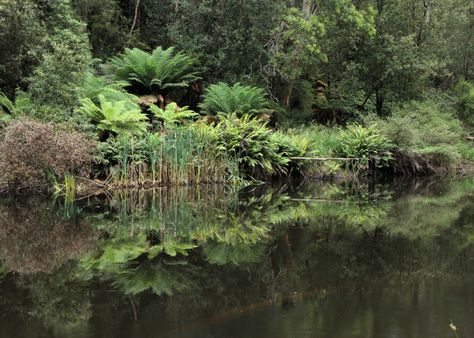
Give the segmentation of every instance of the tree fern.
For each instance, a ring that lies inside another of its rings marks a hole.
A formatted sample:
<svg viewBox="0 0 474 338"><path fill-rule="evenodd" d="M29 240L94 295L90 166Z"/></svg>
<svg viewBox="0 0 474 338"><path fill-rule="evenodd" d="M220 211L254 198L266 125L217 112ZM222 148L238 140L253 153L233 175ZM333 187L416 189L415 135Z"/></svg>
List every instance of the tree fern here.
<svg viewBox="0 0 474 338"><path fill-rule="evenodd" d="M151 111L156 117L164 122L165 127L169 127L177 124L180 120L184 119L188 119L198 115L198 114L191 110L189 110L187 106L183 107L179 107L176 103L172 102L165 107L165 109L162 109L155 105L151 105L150 108Z"/></svg>
<svg viewBox="0 0 474 338"><path fill-rule="evenodd" d="M134 92L145 94L167 94L172 88L185 88L191 83L199 79L198 73L194 69L194 59L181 52L175 53L174 48L163 49L159 46L150 54L142 50L136 48L132 49L126 49L124 53L111 59L111 64L114 68L114 75L117 80L127 81Z"/></svg>
<svg viewBox="0 0 474 338"><path fill-rule="evenodd" d="M98 99L99 95L103 95L107 99L110 101L131 101L138 102L138 98L134 95L127 93L123 88L129 84L125 81L111 81L106 78L102 76L96 76L92 74L89 74L85 76L83 84L84 97L90 99L96 103L98 103Z"/></svg>
<svg viewBox="0 0 474 338"><path fill-rule="evenodd" d="M112 132L118 134L127 134L131 135L138 134L142 134L147 130L148 124L146 115L142 113L138 104L128 101L108 101L104 95L98 95L99 104L98 105L88 98L82 100L82 105L78 111L89 117L92 122L95 123L98 130Z"/></svg>
<svg viewBox="0 0 474 338"><path fill-rule="evenodd" d="M208 114L213 115L220 113L230 114L235 113L240 116L247 113L252 114L260 113L268 110L269 103L266 97L264 90L258 87L242 85L238 82L232 86L222 82L210 86L205 93L203 102L199 105L202 111Z"/></svg>

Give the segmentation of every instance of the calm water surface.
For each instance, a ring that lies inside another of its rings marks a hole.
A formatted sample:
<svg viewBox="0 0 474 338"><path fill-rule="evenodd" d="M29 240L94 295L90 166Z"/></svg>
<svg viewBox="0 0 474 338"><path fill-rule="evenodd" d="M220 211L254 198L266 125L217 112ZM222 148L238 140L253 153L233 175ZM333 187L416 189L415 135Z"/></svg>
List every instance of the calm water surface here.
<svg viewBox="0 0 474 338"><path fill-rule="evenodd" d="M149 338L254 337L263 338L296 337L454 337L448 326L452 319L458 329L459 337L474 337L474 179L401 181L369 187L363 184L296 183L250 188L238 193L220 188L162 190L144 193L133 192L94 197L71 206L63 206L59 202L21 198L0 200L0 337L11 338Z"/></svg>

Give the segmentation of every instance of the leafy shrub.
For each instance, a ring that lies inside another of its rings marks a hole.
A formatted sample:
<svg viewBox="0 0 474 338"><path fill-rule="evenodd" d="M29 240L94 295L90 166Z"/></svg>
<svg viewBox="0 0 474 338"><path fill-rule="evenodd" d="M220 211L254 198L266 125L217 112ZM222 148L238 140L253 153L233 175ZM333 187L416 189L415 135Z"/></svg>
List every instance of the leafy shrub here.
<svg viewBox="0 0 474 338"><path fill-rule="evenodd" d="M5 111L3 112L8 113L11 115L17 115L26 111L30 108L31 102L29 95L25 93L20 93L15 97L14 101L10 100L4 93L0 92L0 110Z"/></svg>
<svg viewBox="0 0 474 338"><path fill-rule="evenodd" d="M226 116L221 116L221 120L216 128L219 134L218 144L220 149L226 152L230 158L234 158L237 162L240 169L249 174L255 176L261 176L265 174L281 174L286 173L290 162L289 155L299 153L295 146L288 141L273 135L271 130L263 123L257 119L246 114L239 118L234 114Z"/></svg>
<svg viewBox="0 0 474 338"><path fill-rule="evenodd" d="M292 168L301 171L305 163L300 161L294 161L290 159L293 157L302 157L306 155L309 149L310 145L309 141L304 135L296 133L290 134L285 131L275 131L270 134L271 143L278 145L277 152L290 160L287 165L288 168Z"/></svg>
<svg viewBox="0 0 474 338"><path fill-rule="evenodd" d="M127 81L134 92L149 94L166 94L171 90L177 88L185 88L191 83L199 79L198 73L194 69L194 59L181 52L175 53L174 48L163 49L159 46L150 54L137 48L131 49L126 49L124 53L111 59L111 64L114 68L114 75L117 80Z"/></svg>
<svg viewBox="0 0 474 338"><path fill-rule="evenodd" d="M392 117L379 123L382 133L386 136L401 149L422 153L456 153L455 145L459 143L463 130L461 123L453 114L448 111L443 111L439 104L433 101L426 101L422 102L412 102L406 105L394 112Z"/></svg>
<svg viewBox="0 0 474 338"><path fill-rule="evenodd" d="M462 158L469 161L473 161L474 163L474 147L471 142L463 142L458 146L458 150Z"/></svg>
<svg viewBox="0 0 474 338"><path fill-rule="evenodd" d="M385 165L391 158L391 150L393 146L389 139L381 134L376 125L365 127L358 124L352 124L347 126L347 128L341 131L339 138L338 152L341 156L349 158L358 158L364 160L375 159L378 165Z"/></svg>
<svg viewBox="0 0 474 338"><path fill-rule="evenodd" d="M41 123L23 119L12 121L6 128L4 136L0 144L0 185L3 190L38 190L45 189L49 181L49 175L53 174L57 177L62 178L67 174L88 174L94 158L95 145L82 134L76 132L61 130L55 123Z"/></svg>
<svg viewBox="0 0 474 338"><path fill-rule="evenodd" d="M118 101L108 101L104 95L100 94L98 96L98 105L88 98L82 100L82 105L78 111L88 117L96 126L99 131L130 135L143 134L147 130L148 124L146 115L142 113L138 104L130 100Z"/></svg>
<svg viewBox="0 0 474 338"><path fill-rule="evenodd" d="M339 138L340 130L336 128L331 128L319 125L312 125L304 128L292 129L288 130L287 134L298 134L302 137L306 138L309 143L309 150L311 156L322 157L332 157L336 153L339 146Z"/></svg>
<svg viewBox="0 0 474 338"><path fill-rule="evenodd" d="M216 115L220 113L230 114L235 113L240 116L243 114L254 114L263 112L269 108L269 103L263 89L257 87L242 85L238 82L232 86L222 82L210 86L206 91L203 102L199 105L203 112L212 115Z"/></svg>
<svg viewBox="0 0 474 338"><path fill-rule="evenodd" d="M384 120L377 119L373 120L378 126L382 133L394 143L398 150L394 154L393 169L397 173L422 175L447 171L455 169L461 157L468 159L472 156L463 142L462 137L464 130L460 120L446 107L434 100L418 101L411 102L394 111L392 116Z"/></svg>
<svg viewBox="0 0 474 338"><path fill-rule="evenodd" d="M28 89L31 94L32 102L36 107L31 113L35 117L47 121L64 122L69 120L74 110L80 102L83 78L89 69L92 59L89 42L85 24L74 18L74 13L69 1L48 2L50 10L47 15L49 20L57 20L55 29L45 38L45 47L41 52L43 56L41 62L30 77Z"/></svg>

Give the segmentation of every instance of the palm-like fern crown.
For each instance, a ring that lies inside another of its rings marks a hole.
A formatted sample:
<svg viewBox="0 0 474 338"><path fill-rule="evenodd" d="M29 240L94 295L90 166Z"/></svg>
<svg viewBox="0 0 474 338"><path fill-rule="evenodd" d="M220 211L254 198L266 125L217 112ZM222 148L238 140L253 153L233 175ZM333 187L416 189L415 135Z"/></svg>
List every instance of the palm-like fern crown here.
<svg viewBox="0 0 474 338"><path fill-rule="evenodd" d="M127 81L134 91L145 94L162 94L167 92L174 88L183 88L200 78L197 71L194 68L194 59L187 55L181 52L175 53L174 48L163 49L159 46L150 54L142 50L136 48L132 49L126 49L124 53L111 59L111 63L115 70L115 78L118 80Z"/></svg>
<svg viewBox="0 0 474 338"><path fill-rule="evenodd" d="M100 94L98 97L99 104L94 103L91 99L87 98L82 100L82 105L79 111L90 118L92 122L96 124L98 129L101 130L113 132L117 134L127 134L131 135L136 134L142 134L147 131L148 124L146 115L142 113L138 104L132 101L110 101L105 96Z"/></svg>
<svg viewBox="0 0 474 338"><path fill-rule="evenodd" d="M206 91L203 102L199 105L202 111L208 114L215 115L219 113L229 114L234 113L241 115L248 113L257 113L267 109L269 104L263 89L257 87L242 85L238 82L232 86L222 82L210 86Z"/></svg>

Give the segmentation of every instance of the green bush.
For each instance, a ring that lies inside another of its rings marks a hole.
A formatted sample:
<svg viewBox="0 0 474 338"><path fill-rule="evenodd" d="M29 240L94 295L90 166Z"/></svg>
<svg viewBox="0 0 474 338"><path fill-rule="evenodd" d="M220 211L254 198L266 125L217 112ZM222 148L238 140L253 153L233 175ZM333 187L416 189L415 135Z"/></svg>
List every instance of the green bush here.
<svg viewBox="0 0 474 338"><path fill-rule="evenodd" d="M99 95L103 95L107 100L112 101L130 101L138 102L138 98L134 95L126 92L124 89L128 84L127 82L123 81L112 81L104 76L97 76L89 73L84 76L82 87L83 93L83 98L88 98L95 102L95 103L99 103L98 99Z"/></svg>
<svg viewBox="0 0 474 338"><path fill-rule="evenodd" d="M473 142L462 142L458 147L459 154L460 154L463 159L474 162L474 147L472 143Z"/></svg>
<svg viewBox="0 0 474 338"><path fill-rule="evenodd" d="M9 121L15 117L30 110L31 108L31 103L30 96L24 93L20 93L15 97L14 101L10 100L4 93L0 92L0 122L5 122Z"/></svg>
<svg viewBox="0 0 474 338"><path fill-rule="evenodd" d="M395 111L391 117L379 123L382 133L386 136L397 146L401 149L421 153L438 153L457 154L456 146L460 141L464 131L461 122L450 112L442 109L438 103L433 101L424 101L422 102L412 102Z"/></svg>
<svg viewBox="0 0 474 338"><path fill-rule="evenodd" d="M45 121L64 122L70 119L75 108L79 105L82 94L82 85L84 76L89 70L92 60L89 41L85 24L75 18L69 1L54 1L47 4L50 8L47 15L48 20L55 21L56 26L44 40L44 50L41 51L42 59L39 65L34 70L28 80L29 84L28 88L34 107L30 115Z"/></svg>
<svg viewBox="0 0 474 338"><path fill-rule="evenodd" d="M229 114L235 113L239 116L246 114L256 114L268 111L269 106L269 102L263 89L257 87L244 85L237 83L232 86L222 82L217 84L212 85L206 90L203 101L199 106L202 110L202 112L211 115L216 115L220 113Z"/></svg>
<svg viewBox="0 0 474 338"><path fill-rule="evenodd" d="M389 140L389 139L381 134L376 125L365 127L358 124L350 124L340 133L339 138L338 155L349 158L356 158L364 160L375 159L377 165L386 165L388 161L392 158L391 149L393 149L393 145Z"/></svg>
<svg viewBox="0 0 474 338"><path fill-rule="evenodd" d="M137 48L131 49L126 49L124 53L111 59L115 78L119 80L128 82L133 92L141 94L160 94L165 95L170 91L177 88L183 88L188 87L190 83L194 82L200 78L197 71L194 68L194 59L181 52L175 53L174 48L163 49L158 47L150 54Z"/></svg>
<svg viewBox="0 0 474 338"><path fill-rule="evenodd" d="M340 130L336 128L331 128L319 125L313 125L302 128L294 129L289 129L286 134L296 135L300 135L300 137L304 137L309 143L308 150L310 156L321 157L333 157L338 149L339 143L339 136Z"/></svg>
<svg viewBox="0 0 474 338"><path fill-rule="evenodd" d="M233 114L220 116L221 121L216 127L219 134L218 143L219 148L226 152L229 157L237 161L240 170L254 177L258 177L266 175L281 174L287 173L291 163L290 156L295 155L300 155L301 153L297 146L287 138L283 139L281 134L276 135L261 121L246 114L240 118Z"/></svg>

